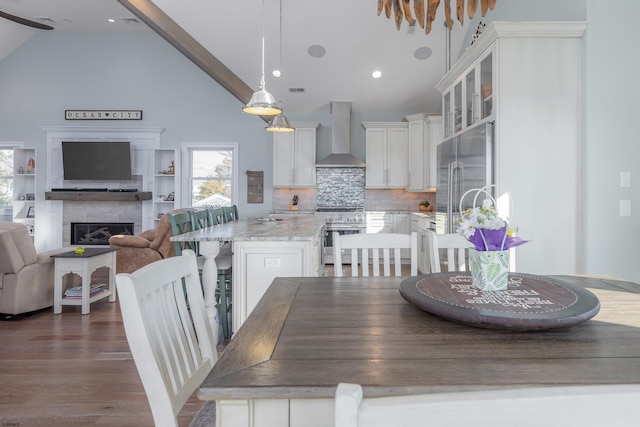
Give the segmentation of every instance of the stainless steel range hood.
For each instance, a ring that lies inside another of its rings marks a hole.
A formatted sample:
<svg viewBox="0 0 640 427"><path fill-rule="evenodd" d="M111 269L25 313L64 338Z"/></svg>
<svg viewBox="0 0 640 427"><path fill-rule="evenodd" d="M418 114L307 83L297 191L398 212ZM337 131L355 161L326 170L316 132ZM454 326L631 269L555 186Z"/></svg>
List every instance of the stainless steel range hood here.
<svg viewBox="0 0 640 427"><path fill-rule="evenodd" d="M330 155L321 160L316 163L316 167L365 167L365 163L350 153L351 111L351 102L345 101L331 101L332 131L332 151Z"/></svg>

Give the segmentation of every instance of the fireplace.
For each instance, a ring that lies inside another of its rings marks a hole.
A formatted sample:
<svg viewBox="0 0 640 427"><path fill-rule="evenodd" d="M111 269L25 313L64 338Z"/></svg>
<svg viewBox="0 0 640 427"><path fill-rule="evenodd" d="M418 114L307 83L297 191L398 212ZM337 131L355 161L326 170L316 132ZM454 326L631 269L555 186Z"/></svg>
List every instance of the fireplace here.
<svg viewBox="0 0 640 427"><path fill-rule="evenodd" d="M108 241L111 236L119 234L133 235L134 227L134 223L130 222L106 223L72 222L71 225L71 232L70 243L73 245L109 245Z"/></svg>

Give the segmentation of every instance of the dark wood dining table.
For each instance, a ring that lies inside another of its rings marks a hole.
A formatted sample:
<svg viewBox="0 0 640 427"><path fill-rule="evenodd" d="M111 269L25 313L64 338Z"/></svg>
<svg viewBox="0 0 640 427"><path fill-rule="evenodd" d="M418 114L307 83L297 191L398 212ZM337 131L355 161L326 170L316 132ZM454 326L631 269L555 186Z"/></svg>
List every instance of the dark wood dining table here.
<svg viewBox="0 0 640 427"><path fill-rule="evenodd" d="M217 399L221 425L246 425L263 419L266 425L333 425L333 398L338 382L362 383L365 395L370 397L408 394L570 385L611 384L640 384L640 284L600 277L568 276L550 276L555 279L588 289L600 302L599 312L591 319L572 326L540 331L519 332L479 328L454 322L423 311L405 300L399 293L400 284L408 277L317 278L276 278L245 323L223 352L218 362L199 389L198 396L204 400Z"/></svg>

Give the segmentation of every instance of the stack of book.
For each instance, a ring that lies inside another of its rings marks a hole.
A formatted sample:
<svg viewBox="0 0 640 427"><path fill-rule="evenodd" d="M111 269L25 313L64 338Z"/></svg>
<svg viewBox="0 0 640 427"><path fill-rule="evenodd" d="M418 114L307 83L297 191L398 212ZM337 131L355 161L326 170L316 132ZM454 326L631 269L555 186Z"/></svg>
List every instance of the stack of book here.
<svg viewBox="0 0 640 427"><path fill-rule="evenodd" d="M68 288L65 292L65 297L68 298L78 298L78 299L82 298L82 284L71 288ZM96 283L90 285L90 297L91 297L103 291L104 285L102 284Z"/></svg>

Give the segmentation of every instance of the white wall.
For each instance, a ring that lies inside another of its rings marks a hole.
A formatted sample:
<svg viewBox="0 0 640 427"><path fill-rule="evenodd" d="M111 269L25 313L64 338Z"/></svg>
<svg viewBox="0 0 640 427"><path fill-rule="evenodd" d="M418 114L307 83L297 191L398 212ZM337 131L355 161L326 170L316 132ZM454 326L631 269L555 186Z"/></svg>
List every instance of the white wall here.
<svg viewBox="0 0 640 427"><path fill-rule="evenodd" d="M474 30L480 18L487 23L497 20L514 21L541 20L586 20L588 24L584 39L583 107L582 170L582 207L583 237L581 272L588 274L608 275L640 283L640 222L637 218L640 213L640 144L637 130L638 126L640 91L636 75L640 65L640 57L635 53L640 42L636 19L640 16L640 3L636 0L567 0L562 2L555 0L509 0L497 2L495 10L489 12L485 18L475 17L470 30ZM621 218L619 214L619 200L632 200L632 216ZM629 189L620 188L620 171L631 171L632 185ZM541 220L545 220L544 213L552 210L540 200ZM557 244L562 245L562 236L558 236Z"/></svg>
<svg viewBox="0 0 640 427"><path fill-rule="evenodd" d="M640 119L640 85L637 77L640 66L640 57L637 52L640 36L637 23L640 16L640 3L636 0L587 0L589 24L586 35L586 75L584 97L583 191L584 211L584 269L586 273L612 275L640 283L640 137L638 131ZM619 217L619 200L632 200L632 217ZM620 188L620 171L631 171L632 188Z"/></svg>

